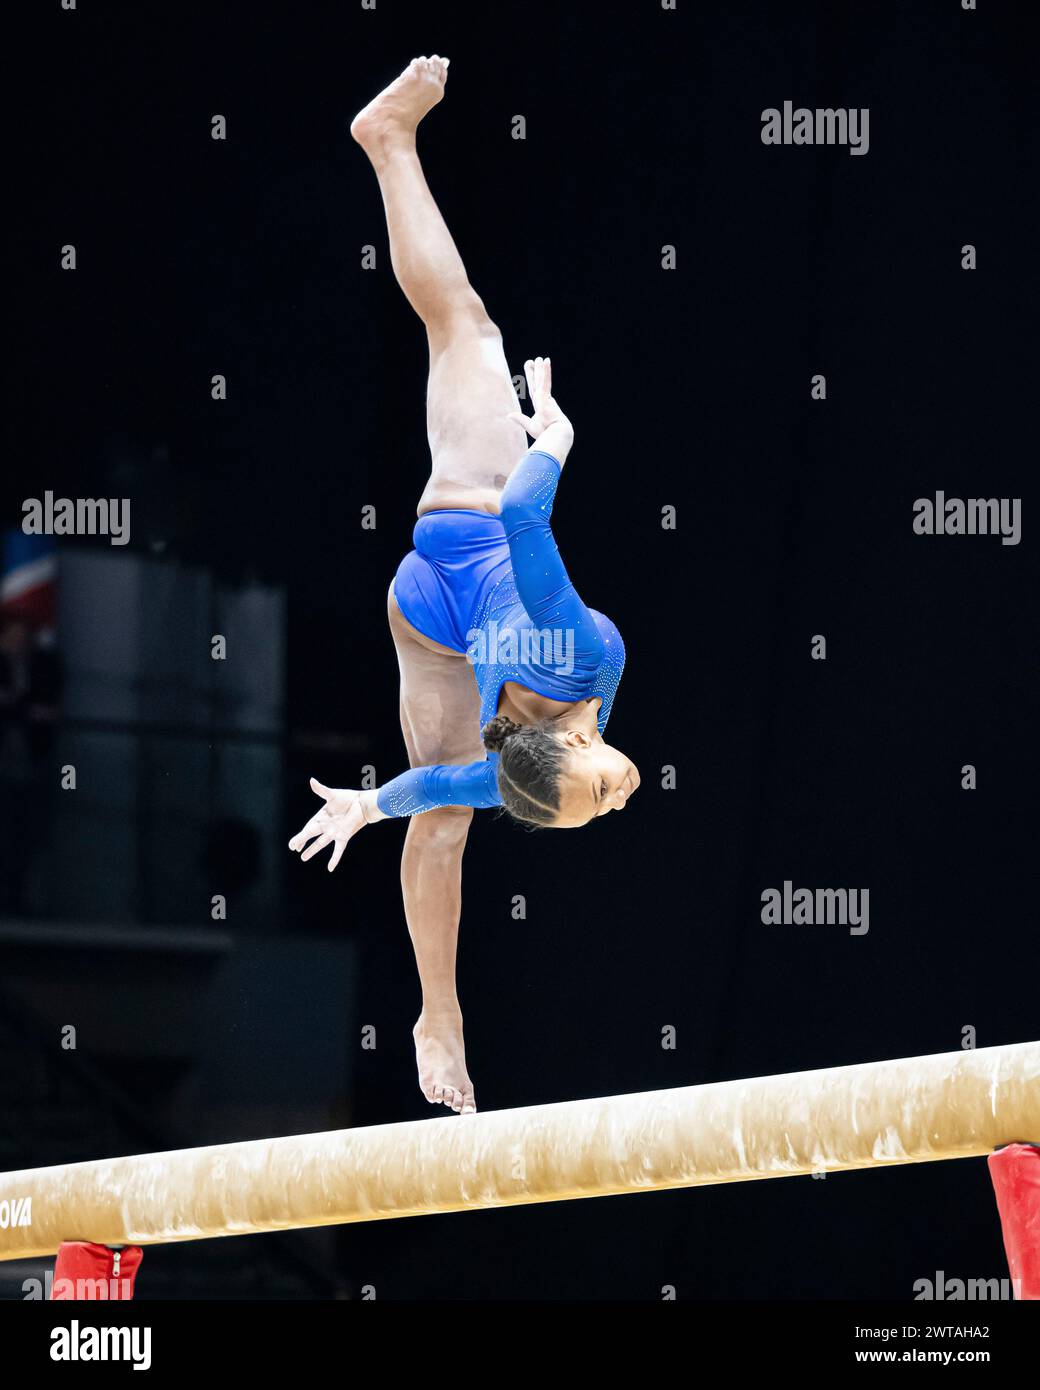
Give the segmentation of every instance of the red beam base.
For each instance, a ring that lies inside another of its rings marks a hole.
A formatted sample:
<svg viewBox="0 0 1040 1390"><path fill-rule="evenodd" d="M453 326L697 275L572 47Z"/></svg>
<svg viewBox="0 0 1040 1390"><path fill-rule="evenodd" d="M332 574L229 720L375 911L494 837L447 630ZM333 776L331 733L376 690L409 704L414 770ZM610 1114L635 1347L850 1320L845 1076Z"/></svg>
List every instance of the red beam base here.
<svg viewBox="0 0 1040 1390"><path fill-rule="evenodd" d="M51 1296L51 1301L74 1300L133 1300L136 1273L144 1256L141 1246L114 1248L89 1242L71 1241L62 1243L57 1252Z"/></svg>
<svg viewBox="0 0 1040 1390"><path fill-rule="evenodd" d="M988 1163L1002 1225L1004 1242L1015 1298L1022 1300L1040 1300L1040 1145L1025 1142L1008 1144L989 1156Z"/></svg>

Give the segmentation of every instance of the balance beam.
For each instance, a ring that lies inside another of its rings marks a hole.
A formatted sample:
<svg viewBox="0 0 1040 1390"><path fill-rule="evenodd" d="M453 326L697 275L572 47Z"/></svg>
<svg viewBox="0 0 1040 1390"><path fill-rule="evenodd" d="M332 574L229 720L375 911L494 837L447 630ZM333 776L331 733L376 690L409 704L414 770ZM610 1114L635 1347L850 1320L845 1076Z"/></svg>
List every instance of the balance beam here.
<svg viewBox="0 0 1040 1390"><path fill-rule="evenodd" d="M87 1162L0 1174L0 1260L52 1255L63 1240L84 1240L110 1245L152 1244L467 1210L988 1155L995 1147L1017 1140L1040 1140L1040 1041L1021 1044L541 1106Z"/></svg>

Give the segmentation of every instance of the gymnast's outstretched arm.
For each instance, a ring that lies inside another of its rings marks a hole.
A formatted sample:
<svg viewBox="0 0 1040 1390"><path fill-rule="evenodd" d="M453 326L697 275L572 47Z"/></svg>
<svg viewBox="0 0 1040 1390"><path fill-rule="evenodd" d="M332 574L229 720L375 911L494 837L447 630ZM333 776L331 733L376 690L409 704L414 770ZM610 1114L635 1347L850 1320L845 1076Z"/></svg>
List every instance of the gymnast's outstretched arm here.
<svg viewBox="0 0 1040 1390"><path fill-rule="evenodd" d="M501 804L495 772L497 758L464 765L434 765L408 770L376 790L340 789L330 788L311 778L311 788L325 803L289 843L289 849L300 852L302 860L307 861L330 844L335 845L328 864L330 873L336 868L348 843L364 825L392 817L405 817L447 806L490 808Z"/></svg>
<svg viewBox="0 0 1040 1390"><path fill-rule="evenodd" d="M534 417L513 414L509 417L522 425L537 442L511 475L501 496L500 513L509 546L518 595L529 617L540 627L567 631L571 638L575 663L597 670L604 657L604 644L594 620L570 580L551 529L552 508L560 477L574 438L574 428L552 395L551 359L538 357L524 363Z"/></svg>
<svg viewBox="0 0 1040 1390"><path fill-rule="evenodd" d="M591 613L580 598L566 570L551 528L552 507L563 467L558 459L540 448L529 451L509 479L501 499L501 517L509 546L517 592L527 614L539 628L566 632L576 667L587 667L591 676L603 661L604 643Z"/></svg>
<svg viewBox="0 0 1040 1390"><path fill-rule="evenodd" d="M439 764L410 769L379 788L363 806L367 821L389 817L405 817L447 806L465 806L477 809L487 809L501 805L495 769L497 758L482 760L464 765Z"/></svg>

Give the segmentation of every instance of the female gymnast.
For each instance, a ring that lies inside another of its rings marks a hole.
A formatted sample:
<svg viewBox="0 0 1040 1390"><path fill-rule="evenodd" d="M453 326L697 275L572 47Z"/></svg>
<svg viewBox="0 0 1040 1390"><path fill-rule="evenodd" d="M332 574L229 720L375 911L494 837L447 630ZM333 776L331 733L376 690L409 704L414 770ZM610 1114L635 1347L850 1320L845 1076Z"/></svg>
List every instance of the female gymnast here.
<svg viewBox="0 0 1040 1390"><path fill-rule="evenodd" d="M624 644L611 621L583 604L568 577L550 529L553 498L573 440L573 428L552 396L550 359L535 358L524 365L534 417L522 416L497 329L469 282L456 246L427 186L414 143L418 123L443 96L448 59L418 58L356 117L350 129L375 168L385 208L393 268L400 287L427 329L430 359L426 420L433 468L418 505L413 546L389 587L388 616L400 670L400 718L411 769L375 790L333 789L311 780L324 805L288 844L306 861L332 843L329 871L335 869L349 840L365 825L390 817L411 816L400 866L404 906L421 982L423 1006L414 1030L420 1086L427 1100L466 1114L477 1109L467 1068L454 971L461 906L461 861L474 808L503 806L520 822L556 828L576 827L624 806L640 783L635 764L602 738L624 663ZM528 433L539 446L525 452Z"/></svg>

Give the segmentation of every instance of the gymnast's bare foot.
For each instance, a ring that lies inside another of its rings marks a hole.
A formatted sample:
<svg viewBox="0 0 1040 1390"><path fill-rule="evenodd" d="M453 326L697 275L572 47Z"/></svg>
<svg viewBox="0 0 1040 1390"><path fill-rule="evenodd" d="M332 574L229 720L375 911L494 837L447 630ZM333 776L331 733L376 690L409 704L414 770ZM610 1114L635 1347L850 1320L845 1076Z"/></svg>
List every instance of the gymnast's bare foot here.
<svg viewBox="0 0 1040 1390"><path fill-rule="evenodd" d="M424 1010L413 1029L420 1087L427 1100L432 1104L442 1103L458 1113L473 1113L476 1109L473 1085L466 1070L461 1013L456 1012L433 1018Z"/></svg>
<svg viewBox="0 0 1040 1390"><path fill-rule="evenodd" d="M443 97L449 59L434 56L413 59L402 73L355 117L351 125L351 134L372 158L396 138L411 139L420 121Z"/></svg>

